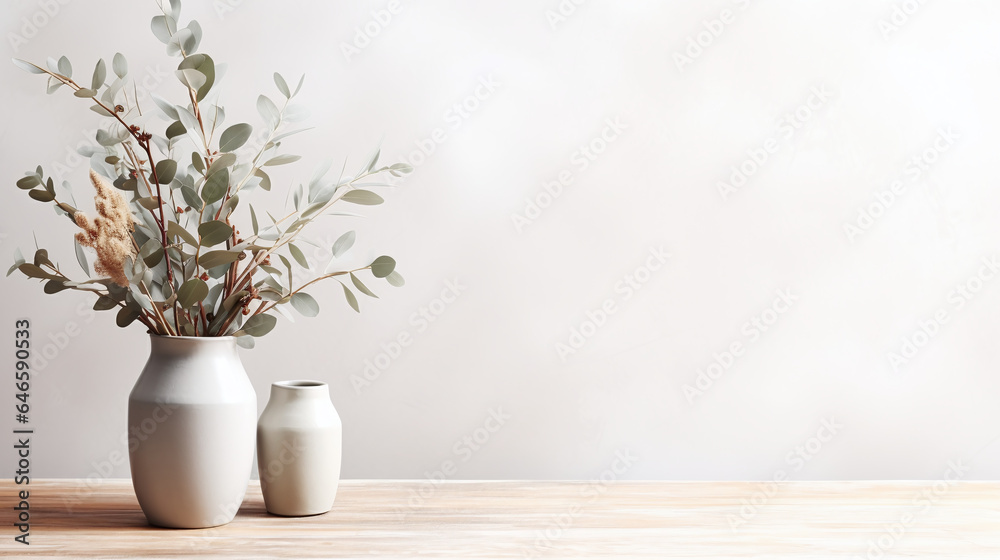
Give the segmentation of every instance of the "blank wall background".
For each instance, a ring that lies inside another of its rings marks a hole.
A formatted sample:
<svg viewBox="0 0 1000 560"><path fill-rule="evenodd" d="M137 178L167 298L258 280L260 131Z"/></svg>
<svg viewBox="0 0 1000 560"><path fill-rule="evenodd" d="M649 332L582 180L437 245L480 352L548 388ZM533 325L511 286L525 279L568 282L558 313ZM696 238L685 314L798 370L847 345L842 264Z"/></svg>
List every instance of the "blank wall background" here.
<svg viewBox="0 0 1000 560"><path fill-rule="evenodd" d="M276 94L270 75L306 76L301 99L315 128L286 143L304 164L279 169L272 193L258 192L255 206L281 209L287 188L306 180L325 158L356 167L382 138L385 161L410 161L417 169L366 217L325 220L310 237L324 248L349 228L360 234L350 262L393 254L408 282L403 289L383 288L355 314L334 283L313 290L323 308L318 318L286 321L243 357L262 410L272 381L305 377L327 381L345 427L343 475L348 478L424 478L451 460L455 478L593 478L627 456L617 476L633 479L772 479L780 470L797 479L939 479L952 461L968 465L968 479L1000 477L1000 377L997 364L1000 297L1000 190L996 187L1000 72L1000 7L990 2L592 1L408 2L321 2L219 1L185 5L206 31L201 50L230 65L222 86L229 122L261 123L253 105L259 93ZM30 317L37 349L52 345L36 369L32 395L36 476L128 476L123 454L127 395L148 354L147 336L138 328L121 331L80 293L46 294L17 273L2 282L2 332L12 339L14 318ZM14 188L21 174L39 164L72 182L78 201L91 198L86 165L72 156L75 146L91 138L100 119L65 91L46 97L43 79L1 64L0 254L33 250L32 232L67 270L76 270L69 223ZM177 100L174 62L148 30L154 2L9 2L0 20L8 55L35 61L68 54L78 74L88 76L97 58L125 52L141 88ZM13 425L13 378L3 382L4 423ZM0 465L13 472L14 454L3 452Z"/></svg>

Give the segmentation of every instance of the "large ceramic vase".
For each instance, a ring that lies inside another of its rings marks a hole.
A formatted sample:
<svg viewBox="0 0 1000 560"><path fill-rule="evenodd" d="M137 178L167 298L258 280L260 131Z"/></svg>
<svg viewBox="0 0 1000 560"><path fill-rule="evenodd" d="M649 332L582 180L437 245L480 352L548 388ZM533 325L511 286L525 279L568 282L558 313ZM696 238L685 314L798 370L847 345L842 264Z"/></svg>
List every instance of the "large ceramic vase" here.
<svg viewBox="0 0 1000 560"><path fill-rule="evenodd" d="M256 395L239 358L235 337L169 337L152 335L150 356L129 397L128 421L131 476L137 499L147 519L152 525L174 528L204 528L225 524L233 519L243 500L252 470L256 416Z"/></svg>
<svg viewBox="0 0 1000 560"><path fill-rule="evenodd" d="M331 401L328 384L315 381L285 381L272 384L269 400L258 422L257 437L258 468L265 505L269 513L285 516L304 516L325 513L332 508L339 483L342 446L342 426L340 418Z"/></svg>

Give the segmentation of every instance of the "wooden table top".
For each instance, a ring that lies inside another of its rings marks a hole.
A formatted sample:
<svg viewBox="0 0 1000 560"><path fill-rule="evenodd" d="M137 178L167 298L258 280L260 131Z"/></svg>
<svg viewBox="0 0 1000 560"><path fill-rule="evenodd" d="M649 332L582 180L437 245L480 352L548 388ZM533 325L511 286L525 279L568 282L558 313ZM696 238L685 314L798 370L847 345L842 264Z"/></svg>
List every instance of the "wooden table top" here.
<svg viewBox="0 0 1000 560"><path fill-rule="evenodd" d="M465 558L635 558L804 559L949 558L1000 559L1000 482L787 482L776 484L745 482L630 482L478 481L342 481L333 511L307 518L284 518L267 515L257 482L253 482L236 520L223 527L198 530L159 529L147 526L128 480L33 480L30 485L30 546L15 542L10 520L18 487L9 479L0 483L4 527L0 555L28 558L199 557L233 558L436 557Z"/></svg>

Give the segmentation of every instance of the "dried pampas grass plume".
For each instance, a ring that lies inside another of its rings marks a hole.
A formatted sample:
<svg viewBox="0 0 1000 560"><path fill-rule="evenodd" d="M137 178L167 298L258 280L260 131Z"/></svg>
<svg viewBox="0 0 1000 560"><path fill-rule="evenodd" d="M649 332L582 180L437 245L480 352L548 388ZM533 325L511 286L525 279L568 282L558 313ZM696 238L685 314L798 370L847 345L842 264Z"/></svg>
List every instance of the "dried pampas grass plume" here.
<svg viewBox="0 0 1000 560"><path fill-rule="evenodd" d="M90 179L96 191L95 204L98 215L93 220L80 211L73 215L77 225L85 231L76 234L76 239L80 244L94 249L97 254L96 273L108 277L120 286L127 287L129 282L123 268L126 257L136 255L131 235L134 230L134 221L125 198L119 193L103 178L93 170L90 170Z"/></svg>

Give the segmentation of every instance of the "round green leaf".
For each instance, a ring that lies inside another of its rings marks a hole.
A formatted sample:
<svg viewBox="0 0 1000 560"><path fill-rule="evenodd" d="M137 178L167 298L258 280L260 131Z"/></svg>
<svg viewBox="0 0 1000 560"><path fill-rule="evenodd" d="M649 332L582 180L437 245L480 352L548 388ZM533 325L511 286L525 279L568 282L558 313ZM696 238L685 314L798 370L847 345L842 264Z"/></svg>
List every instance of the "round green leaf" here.
<svg viewBox="0 0 1000 560"><path fill-rule="evenodd" d="M116 53L113 58L112 67L114 72L119 78L123 78L127 75L128 71L128 67L127 62L124 56L120 53Z"/></svg>
<svg viewBox="0 0 1000 560"><path fill-rule="evenodd" d="M386 277L387 282L391 285L395 287L402 287L405 283L404 277L395 270Z"/></svg>
<svg viewBox="0 0 1000 560"><path fill-rule="evenodd" d="M291 297L290 304L300 313L306 317L314 317L318 315L319 311L319 303L310 295L303 292L298 292Z"/></svg>
<svg viewBox="0 0 1000 560"><path fill-rule="evenodd" d="M189 308L201 301L208 295L209 289L206 283L199 278L193 278L186 281L177 291L177 301L185 309Z"/></svg>
<svg viewBox="0 0 1000 560"><path fill-rule="evenodd" d="M123 308L117 313L116 322L118 326L123 328L128 326L138 318L141 312L140 308L136 307L128 306Z"/></svg>
<svg viewBox="0 0 1000 560"><path fill-rule="evenodd" d="M240 123L227 128L222 134L220 138L219 150L222 152L232 152L244 145L250 137L252 133L252 126L245 123Z"/></svg>
<svg viewBox="0 0 1000 560"><path fill-rule="evenodd" d="M230 174L228 168L222 168L217 172L209 176L202 190L202 199L208 204L214 203L223 198L228 190Z"/></svg>
<svg viewBox="0 0 1000 560"><path fill-rule="evenodd" d="M43 189L35 189L28 192L29 196L34 199L43 202L50 202L55 199L54 195Z"/></svg>
<svg viewBox="0 0 1000 560"><path fill-rule="evenodd" d="M274 316L267 314L259 314L250 318L244 325L242 329L235 334L236 336L247 335L255 337L263 336L270 332L275 326L277 321Z"/></svg>
<svg viewBox="0 0 1000 560"><path fill-rule="evenodd" d="M23 190L29 190L41 184L41 181L37 175L27 175L16 182L17 187Z"/></svg>
<svg viewBox="0 0 1000 560"><path fill-rule="evenodd" d="M223 242L230 238L233 233L233 228L224 222L217 220L201 223L198 229L199 236L201 237L201 246L206 247L213 246Z"/></svg>
<svg viewBox="0 0 1000 560"><path fill-rule="evenodd" d="M156 163L155 167L157 178L157 182L160 184L167 184L171 182L176 174L177 166L177 162L169 159L165 159Z"/></svg>
<svg viewBox="0 0 1000 560"><path fill-rule="evenodd" d="M382 278L386 277L394 271L396 264L395 259L384 255L377 258L371 265L371 270L374 276L378 278Z"/></svg>

